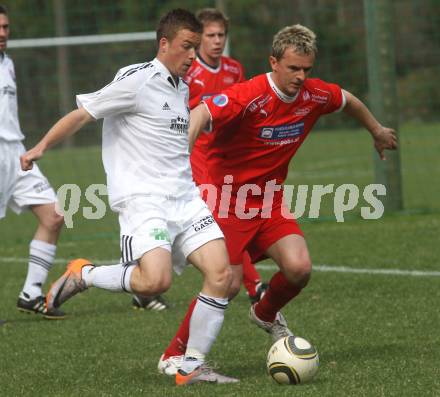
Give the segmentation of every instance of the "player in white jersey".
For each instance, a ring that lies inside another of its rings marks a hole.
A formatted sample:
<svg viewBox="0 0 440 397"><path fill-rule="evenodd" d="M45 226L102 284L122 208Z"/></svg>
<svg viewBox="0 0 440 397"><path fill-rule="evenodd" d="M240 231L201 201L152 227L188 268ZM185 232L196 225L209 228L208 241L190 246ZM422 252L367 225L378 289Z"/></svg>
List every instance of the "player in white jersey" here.
<svg viewBox="0 0 440 397"><path fill-rule="evenodd" d="M134 294L132 296L132 304L134 309L139 310L150 310L159 312L165 310L169 308L169 304L162 295L146 296L138 296ZM139 63L139 64L130 65L120 69L116 75L114 81L118 80L119 78L127 72L143 65L144 64Z"/></svg>
<svg viewBox="0 0 440 397"><path fill-rule="evenodd" d="M188 124L189 120L188 87L181 78L187 71L195 57L202 27L193 14L185 10L175 9L162 18L157 29L158 53L153 61L123 69L112 82L97 92L77 96L78 108L59 120L36 146L20 158L23 170L30 169L34 160L39 159L47 149L77 131L89 122L103 117L103 161L106 172L110 205L120 216L122 263L110 266L94 266L88 260L78 259L70 262L64 275L52 285L47 297L48 307L58 307L75 294L93 286L113 291L125 291L144 296L159 294L170 288L173 265L178 272L187 259L203 273L204 281L191 319L189 340L181 369L176 375L176 384L183 385L198 382L232 383L238 380L217 374L205 364L205 358L221 328L228 302L227 295L232 277L223 236L192 180L188 148Z"/></svg>
<svg viewBox="0 0 440 397"><path fill-rule="evenodd" d="M26 151L22 143L24 136L20 128L18 117L17 92L14 65L11 59L5 52L9 35L9 19L6 7L0 6L0 176L0 219L6 216L7 206L18 214L26 209L30 209L38 220L38 226L35 234L30 244L30 252L27 276L22 290L18 298L17 307L20 311L37 313L51 319L60 319L64 317L64 313L59 310L48 310L45 304L45 298L42 291L42 286L45 282L49 271L53 264L57 242L63 223L63 217L55 212L56 195L47 180L36 166L31 172L26 173L20 170L19 156Z"/></svg>

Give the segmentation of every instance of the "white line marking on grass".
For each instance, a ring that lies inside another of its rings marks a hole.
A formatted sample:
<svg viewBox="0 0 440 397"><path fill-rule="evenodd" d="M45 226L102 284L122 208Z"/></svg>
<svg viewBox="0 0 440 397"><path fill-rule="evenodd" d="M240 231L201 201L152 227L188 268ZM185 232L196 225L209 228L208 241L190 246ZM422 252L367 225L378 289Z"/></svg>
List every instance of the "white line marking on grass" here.
<svg viewBox="0 0 440 397"><path fill-rule="evenodd" d="M328 272L351 273L359 274L378 275L391 275L400 276L423 277L440 277L440 272L436 271L403 270L401 269L374 269L356 268L344 266L318 265L313 265L313 270L320 272ZM264 270L275 270L279 268L275 265L267 264L261 264L257 265L257 269Z"/></svg>
<svg viewBox="0 0 440 397"><path fill-rule="evenodd" d="M440 271L405 270L399 269L378 269L356 268L345 266L319 265L313 265L313 271L324 272L351 273L357 274L380 275L406 276L415 277L440 277ZM0 257L0 263L27 263L29 258L7 257ZM110 259L108 260L96 260L92 262L97 265L107 265L119 263L119 259ZM265 263L255 266L260 270L268 270L273 271L279 268L273 264L263 264ZM68 264L69 259L59 258L54 261L57 264Z"/></svg>

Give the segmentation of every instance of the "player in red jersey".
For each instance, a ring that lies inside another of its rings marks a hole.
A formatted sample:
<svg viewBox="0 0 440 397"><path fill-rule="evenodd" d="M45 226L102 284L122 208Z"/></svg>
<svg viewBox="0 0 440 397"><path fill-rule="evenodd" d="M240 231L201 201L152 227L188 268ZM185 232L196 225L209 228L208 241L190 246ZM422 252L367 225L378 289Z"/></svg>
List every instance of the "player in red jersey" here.
<svg viewBox="0 0 440 397"><path fill-rule="evenodd" d="M288 164L305 139L315 123L323 115L342 110L360 122L372 135L375 147L381 158L386 159L383 151L397 149L397 141L395 131L380 124L362 102L352 94L335 84L328 83L316 78L308 78L314 64L317 51L315 33L300 25L294 25L283 29L275 35L270 60L272 71L236 85L205 101L191 112L190 131L190 142L195 140L200 132L210 123L214 132L207 160L211 182L220 196L221 191L231 191L230 200L218 199L214 215L225 235L230 259L232 265L240 263L242 253L247 250L255 262L266 256L273 259L280 269L270 280L269 287L263 298L251 307L250 314L251 320L270 334L274 340L292 334L280 310L308 284L312 267L307 245L299 227L282 200L282 187L288 172ZM229 296L233 296L239 289L238 271L232 266L235 279L232 284Z"/></svg>
<svg viewBox="0 0 440 397"><path fill-rule="evenodd" d="M370 133L381 159L385 159L384 150L397 148L397 138L394 130L381 125L362 102L352 94L335 84L328 83L316 78L308 78L317 54L315 33L300 25L294 25L283 29L275 35L270 60L272 71L235 86L207 100L192 111L190 134L194 134L194 139L209 121L215 131L208 157L211 181L219 190L226 182L232 185L230 205L220 205L213 212L225 235L231 263L238 263L242 251L246 248L255 262L266 256L273 259L281 270L271 278L268 290L262 299L250 308L251 320L271 334L275 340L291 333L279 311L307 285L311 271L311 261L305 240L296 222L284 206L282 198L282 186L287 176L289 162L304 141L318 119L323 115L342 110L362 124ZM238 287L235 281L230 292L230 297Z"/></svg>
<svg viewBox="0 0 440 397"><path fill-rule="evenodd" d="M231 58L222 55L225 47L229 21L220 10L212 9L202 9L197 14L198 19L202 22L204 28L201 42L196 59L192 64L184 79L188 84L190 88L190 94L189 105L191 109L197 106L201 101L219 93L226 88L244 80L244 73L242 65L237 61ZM191 154L191 165L195 182L199 185L206 182L206 152L208 148L210 136L206 135L197 141Z"/></svg>
<svg viewBox="0 0 440 397"><path fill-rule="evenodd" d="M236 83L244 81L244 71L242 65L236 60L223 55L228 32L229 22L225 15L219 10L212 8L206 8L199 11L196 15L198 19L203 25L203 31L201 43L196 58L193 62L184 79L189 84L190 92L189 105L191 109L197 106L201 101L217 94ZM177 368L173 363L179 363L183 356L188 338L189 323L191 316L191 310L189 310L179 330L159 361L159 371L173 375ZM209 182L208 171L206 164L206 157L212 135L203 134L196 142L190 157L194 182L199 186ZM258 302L268 285L261 282L261 278L251 261L248 253L245 251L241 260L243 277L243 283L252 302Z"/></svg>

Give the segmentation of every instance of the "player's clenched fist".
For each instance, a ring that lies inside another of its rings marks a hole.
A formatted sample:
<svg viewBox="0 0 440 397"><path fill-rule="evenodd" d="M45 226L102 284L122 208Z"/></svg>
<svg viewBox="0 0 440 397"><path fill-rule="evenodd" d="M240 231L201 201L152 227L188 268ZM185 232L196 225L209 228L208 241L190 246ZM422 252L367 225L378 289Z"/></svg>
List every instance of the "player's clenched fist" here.
<svg viewBox="0 0 440 397"><path fill-rule="evenodd" d="M27 171L33 168L33 162L39 159L43 156L44 152L45 151L37 146L34 147L22 155L20 156L20 160L21 168L23 171Z"/></svg>

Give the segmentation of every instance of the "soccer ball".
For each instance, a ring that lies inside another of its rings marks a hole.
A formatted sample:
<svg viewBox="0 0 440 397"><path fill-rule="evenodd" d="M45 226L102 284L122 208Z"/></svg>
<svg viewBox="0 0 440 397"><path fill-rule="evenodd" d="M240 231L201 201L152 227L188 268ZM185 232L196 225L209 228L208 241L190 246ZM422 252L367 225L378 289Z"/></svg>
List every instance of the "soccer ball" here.
<svg viewBox="0 0 440 397"><path fill-rule="evenodd" d="M274 380L281 384L296 384L305 383L311 380L317 372L319 363L319 358L318 353L314 346L303 338L294 336L289 336L279 340L273 344L268 353L267 360L267 368L269 373Z"/></svg>

